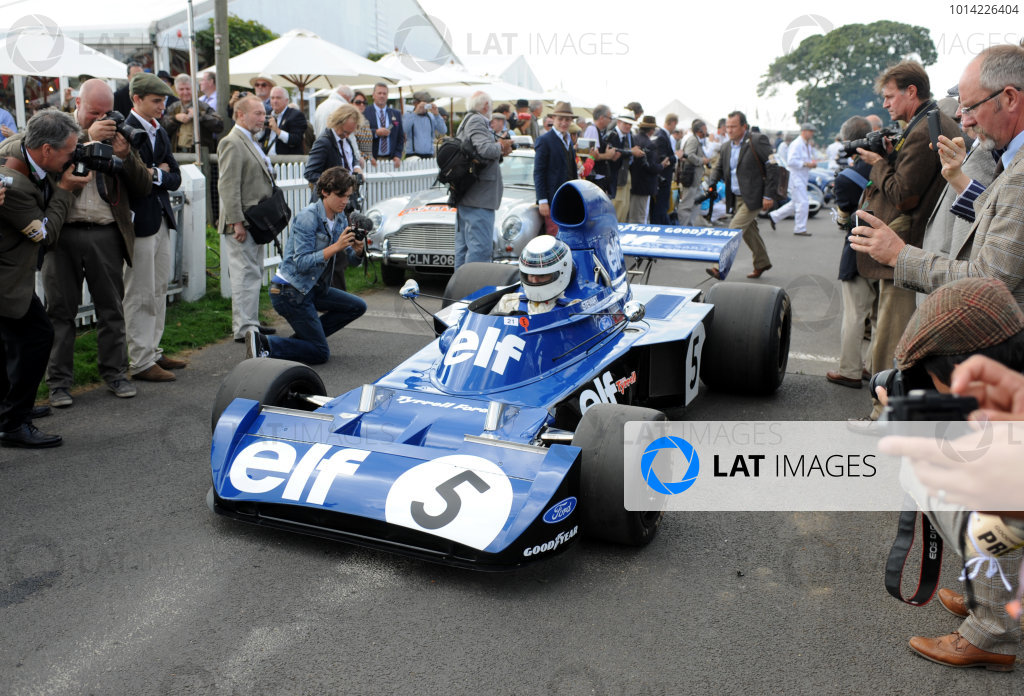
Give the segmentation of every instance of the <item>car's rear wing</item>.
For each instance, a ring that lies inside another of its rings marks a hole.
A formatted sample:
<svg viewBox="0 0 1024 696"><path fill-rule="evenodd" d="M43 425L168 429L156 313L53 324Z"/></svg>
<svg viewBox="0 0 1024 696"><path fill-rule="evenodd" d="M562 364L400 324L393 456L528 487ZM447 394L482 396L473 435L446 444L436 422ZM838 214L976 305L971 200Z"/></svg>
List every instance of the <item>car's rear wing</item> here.
<svg viewBox="0 0 1024 696"><path fill-rule="evenodd" d="M709 261L718 264L720 276L724 279L728 274L738 250L741 237L741 230L729 229L674 226L632 223L618 223L619 242L624 254L644 258L658 258Z"/></svg>

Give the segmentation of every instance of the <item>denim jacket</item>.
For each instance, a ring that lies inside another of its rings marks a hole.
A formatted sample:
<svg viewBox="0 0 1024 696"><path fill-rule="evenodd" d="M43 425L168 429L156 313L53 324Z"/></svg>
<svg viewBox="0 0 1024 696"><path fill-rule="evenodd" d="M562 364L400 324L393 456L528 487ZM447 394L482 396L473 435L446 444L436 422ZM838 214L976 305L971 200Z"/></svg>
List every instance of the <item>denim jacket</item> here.
<svg viewBox="0 0 1024 696"><path fill-rule="evenodd" d="M326 269L329 263L324 257L323 250L338 239L347 226L347 217L343 214L336 215L333 233L329 232L328 222L322 199L300 211L293 220L291 233L285 244L282 262L276 272L304 295L309 293ZM363 259L349 246L344 251L345 259L335 256L332 260L340 262L347 261L347 266L359 266Z"/></svg>

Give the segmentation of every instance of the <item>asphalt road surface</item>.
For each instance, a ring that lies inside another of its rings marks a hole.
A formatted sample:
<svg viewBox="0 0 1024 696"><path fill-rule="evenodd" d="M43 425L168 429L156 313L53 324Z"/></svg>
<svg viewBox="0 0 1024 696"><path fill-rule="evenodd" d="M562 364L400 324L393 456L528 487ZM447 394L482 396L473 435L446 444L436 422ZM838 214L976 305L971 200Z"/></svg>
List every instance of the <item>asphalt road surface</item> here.
<svg viewBox="0 0 1024 696"><path fill-rule="evenodd" d="M669 513L651 546L637 551L581 541L567 552L514 573L482 574L245 525L212 515L204 502L209 483L209 411L220 380L241 357L241 346L227 342L195 352L175 384L139 384L138 398L120 401L101 388L77 394L74 406L39 423L66 438L63 448L40 452L0 451L0 692L10 694L707 694L1022 693L1021 674L955 670L927 662L906 647L909 636L948 634L959 622L937 604L912 609L886 596L882 583L884 559L895 530L894 513ZM690 411L672 417L711 419L839 420L868 413L868 393L828 384L823 377L838 355L839 291L835 278L841 241L826 213L811 221L812 238L792 237L790 221L773 233L761 222L774 266L760 281L746 281L750 252L742 246L733 280L783 285L793 297L795 320L789 375L773 398L753 399L703 393ZM334 356L321 372L332 394L370 382L429 340L429 331L391 289L371 294L369 314L331 340ZM658 262L651 282L686 286L709 282L700 263ZM947 555L943 583L955 588L957 571Z"/></svg>

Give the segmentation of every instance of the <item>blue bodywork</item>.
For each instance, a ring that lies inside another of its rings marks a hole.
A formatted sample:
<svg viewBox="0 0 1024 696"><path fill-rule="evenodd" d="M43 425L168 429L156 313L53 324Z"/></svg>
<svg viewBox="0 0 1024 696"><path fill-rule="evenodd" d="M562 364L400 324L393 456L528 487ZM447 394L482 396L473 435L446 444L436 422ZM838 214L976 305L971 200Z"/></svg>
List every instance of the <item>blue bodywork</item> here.
<svg viewBox="0 0 1024 696"><path fill-rule="evenodd" d="M605 195L589 182L573 181L558 190L551 209L562 239L571 247L576 271L565 297L576 302L539 315L499 316L487 313L501 295L518 289L486 287L436 315L448 327L439 337L372 384L344 393L312 412L258 405L256 401L237 398L223 413L215 428L211 455L215 510L236 518L393 550L445 563L480 568L509 568L563 550L578 532L580 449L570 445L572 430L589 407L597 403L687 404L697 395L701 352L713 306L698 302L698 290L629 285L613 207ZM677 239L695 238L691 259L711 254L727 268L735 254L739 236L670 234L661 256L679 258L685 245ZM623 311L629 299L646 305L645 319L630 322ZM644 253L655 254L657 240L648 240Z"/></svg>

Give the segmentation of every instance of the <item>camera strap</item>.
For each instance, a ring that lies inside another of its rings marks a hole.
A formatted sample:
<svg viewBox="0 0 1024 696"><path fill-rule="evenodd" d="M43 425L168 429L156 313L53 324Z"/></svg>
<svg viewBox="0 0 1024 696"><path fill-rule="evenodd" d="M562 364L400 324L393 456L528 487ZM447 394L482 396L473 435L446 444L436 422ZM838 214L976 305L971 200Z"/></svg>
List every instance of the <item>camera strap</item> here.
<svg viewBox="0 0 1024 696"><path fill-rule="evenodd" d="M889 553L885 568L885 586L890 595L905 603L916 606L923 606L933 598L937 588L941 568L943 540L926 515L914 509L905 509L900 513L897 534ZM917 587L911 598L904 597L901 589L904 566L913 546L918 514L921 519L922 549L920 574ZM908 502L912 504L912 499L908 497L905 501L904 508Z"/></svg>
<svg viewBox="0 0 1024 696"><path fill-rule="evenodd" d="M906 128L902 131L900 139L893 145L893 154L898 153L913 129L918 123L927 117L927 113L936 108L938 108L934 101L929 100L920 110L908 124Z"/></svg>

